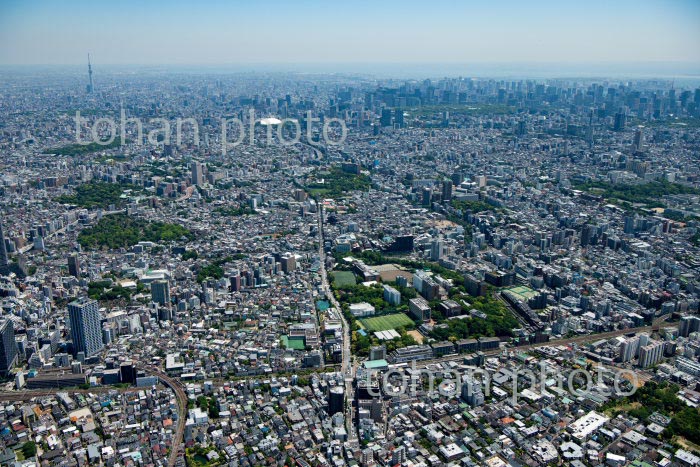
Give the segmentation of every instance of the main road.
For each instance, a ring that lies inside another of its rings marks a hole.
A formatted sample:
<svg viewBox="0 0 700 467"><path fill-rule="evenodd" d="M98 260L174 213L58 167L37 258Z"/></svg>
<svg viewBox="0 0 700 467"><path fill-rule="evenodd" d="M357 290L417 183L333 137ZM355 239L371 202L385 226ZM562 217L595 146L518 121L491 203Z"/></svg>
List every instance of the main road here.
<svg viewBox="0 0 700 467"><path fill-rule="evenodd" d="M354 390L353 386L354 376L354 369L351 363L350 339L350 326L345 318L341 307L333 294L328 281L327 272L325 266L324 232L323 205L319 202L317 207L318 217L319 239L319 251L320 267L319 272L321 276L322 288L329 302L335 310L341 321L343 333L342 356L341 372L345 381L346 407L346 429L348 433L348 439L352 441L356 440L357 435L352 414L352 409L354 398Z"/></svg>

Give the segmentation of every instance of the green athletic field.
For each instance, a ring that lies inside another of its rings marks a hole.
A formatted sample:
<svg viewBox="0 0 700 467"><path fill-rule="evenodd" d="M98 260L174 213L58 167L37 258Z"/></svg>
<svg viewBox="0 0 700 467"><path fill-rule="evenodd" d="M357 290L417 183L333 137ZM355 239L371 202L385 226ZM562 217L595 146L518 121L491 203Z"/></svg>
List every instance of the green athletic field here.
<svg viewBox="0 0 700 467"><path fill-rule="evenodd" d="M333 284L335 288L342 288L356 285L356 281L355 276L352 272L348 271L336 271L332 273L333 280Z"/></svg>
<svg viewBox="0 0 700 467"><path fill-rule="evenodd" d="M388 330L395 329L399 327L413 327L414 323L413 320L403 313L396 313L387 315L368 318L363 318L359 320L365 329L369 332L383 331Z"/></svg>

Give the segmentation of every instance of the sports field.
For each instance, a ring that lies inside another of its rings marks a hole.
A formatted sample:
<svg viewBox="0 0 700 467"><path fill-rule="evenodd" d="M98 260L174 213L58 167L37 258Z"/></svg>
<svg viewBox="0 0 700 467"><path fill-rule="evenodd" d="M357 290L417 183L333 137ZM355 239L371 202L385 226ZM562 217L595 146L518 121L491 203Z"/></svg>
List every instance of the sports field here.
<svg viewBox="0 0 700 467"><path fill-rule="evenodd" d="M332 273L333 279L333 284L335 288L342 288L356 285L356 281L355 276L352 272L348 271L336 271Z"/></svg>
<svg viewBox="0 0 700 467"><path fill-rule="evenodd" d="M284 346L289 349L301 350L305 349L304 339L297 337L290 339L285 334L281 338Z"/></svg>
<svg viewBox="0 0 700 467"><path fill-rule="evenodd" d="M503 290L508 291L516 295L522 301L526 301L533 297L537 296L539 292L537 292L532 289L528 287L522 286L518 286L509 288Z"/></svg>
<svg viewBox="0 0 700 467"><path fill-rule="evenodd" d="M396 313L387 315L368 318L364 318L359 320L365 329L370 332L384 331L401 327L413 327L414 323L405 313Z"/></svg>

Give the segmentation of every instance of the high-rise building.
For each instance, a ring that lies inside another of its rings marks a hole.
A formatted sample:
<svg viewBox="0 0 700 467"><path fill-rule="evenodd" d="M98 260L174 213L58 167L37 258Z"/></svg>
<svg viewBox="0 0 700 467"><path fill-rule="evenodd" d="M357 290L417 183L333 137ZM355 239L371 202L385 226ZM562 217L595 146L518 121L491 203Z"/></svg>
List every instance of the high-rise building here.
<svg viewBox="0 0 700 467"><path fill-rule="evenodd" d="M36 251L44 251L45 249L45 243L43 237L40 235L38 235L34 237L33 242L33 249Z"/></svg>
<svg viewBox="0 0 700 467"><path fill-rule="evenodd" d="M383 127L388 127L392 125L392 113L391 109L385 108L386 109L382 109L380 120L380 125Z"/></svg>
<svg viewBox="0 0 700 467"><path fill-rule="evenodd" d="M639 346L639 337L634 337L624 341L620 346L619 351L619 357L621 362L627 362L631 360L635 357L638 352Z"/></svg>
<svg viewBox="0 0 700 467"><path fill-rule="evenodd" d="M585 224L582 228L580 240L581 246L586 246L597 243L597 228L594 226L589 224Z"/></svg>
<svg viewBox="0 0 700 467"><path fill-rule="evenodd" d="M69 304L68 307L70 322L71 334L73 341L74 353L77 354L82 352L87 359L99 352L103 347L101 327L101 319L97 301L85 298L81 298Z"/></svg>
<svg viewBox="0 0 700 467"><path fill-rule="evenodd" d="M0 220L0 274L7 274L9 271L9 262L5 242L4 232L2 223Z"/></svg>
<svg viewBox="0 0 700 467"><path fill-rule="evenodd" d="M431 244L431 248L430 257L431 261L437 261L441 259L444 253L444 244L442 240L434 240Z"/></svg>
<svg viewBox="0 0 700 467"><path fill-rule="evenodd" d="M432 195L432 191L430 188L426 187L424 189L423 187L422 198L422 205L425 206L430 206L431 202Z"/></svg>
<svg viewBox="0 0 700 467"><path fill-rule="evenodd" d="M330 416L336 413L343 412L344 408L344 388L341 386L338 386L330 388L329 393L329 397L328 404Z"/></svg>
<svg viewBox="0 0 700 467"><path fill-rule="evenodd" d="M643 368L647 368L654 365L660 361L663 356L664 343L660 341L653 341L639 349L639 366Z"/></svg>
<svg viewBox="0 0 700 467"><path fill-rule="evenodd" d="M644 139L643 131L641 127L638 127L635 131L635 133L632 146L632 150L634 153L638 153L643 151Z"/></svg>
<svg viewBox="0 0 700 467"><path fill-rule="evenodd" d="M679 335L682 337L688 337L691 333L700 331L700 316L683 316L680 321L679 326Z"/></svg>
<svg viewBox="0 0 700 467"><path fill-rule="evenodd" d="M283 273L288 273L294 271L296 268L296 257L292 254L287 254L281 257L281 265Z"/></svg>
<svg viewBox="0 0 700 467"><path fill-rule="evenodd" d="M464 401L472 407L476 407L484 404L485 399L481 383L474 379L470 378L466 378L462 385L461 392L461 396Z"/></svg>
<svg viewBox="0 0 700 467"><path fill-rule="evenodd" d="M401 252L412 251L414 246L414 235L400 235L395 238L389 249L393 252Z"/></svg>
<svg viewBox="0 0 700 467"><path fill-rule="evenodd" d="M442 197L443 201L450 201L452 198L453 184L451 180L449 181L444 181L442 187Z"/></svg>
<svg viewBox="0 0 700 467"><path fill-rule="evenodd" d="M236 292L241 290L241 276L239 272L235 272L235 273L231 275L229 279L230 281L230 291L232 292Z"/></svg>
<svg viewBox="0 0 700 467"><path fill-rule="evenodd" d="M135 384L137 375L136 369L132 361L125 361L120 366L120 382L123 383Z"/></svg>
<svg viewBox="0 0 700 467"><path fill-rule="evenodd" d="M151 283L151 295L152 301L161 305L169 305L171 301L169 282L166 280L159 281L155 281Z"/></svg>
<svg viewBox="0 0 700 467"><path fill-rule="evenodd" d="M81 267L79 256L76 254L71 254L68 258L68 264L69 274L79 279L80 275Z"/></svg>
<svg viewBox="0 0 700 467"><path fill-rule="evenodd" d="M203 172L204 172L204 165L198 162L193 162L191 165L191 177L193 185L202 185L204 178Z"/></svg>
<svg viewBox="0 0 700 467"><path fill-rule="evenodd" d="M401 302L401 295L399 291L394 288L390 286L385 284L383 287L383 297L385 301L391 305L398 306Z"/></svg>
<svg viewBox="0 0 700 467"><path fill-rule="evenodd" d="M614 117L614 131L620 131L624 130L626 123L626 117L625 113L621 111L621 112L616 113Z"/></svg>
<svg viewBox="0 0 700 467"><path fill-rule="evenodd" d="M403 128L404 126L404 116L403 109L396 109L395 112L394 117L394 121L397 127L399 128Z"/></svg>
<svg viewBox="0 0 700 467"><path fill-rule="evenodd" d="M0 322L0 374L6 376L12 368L17 359L17 347L15 341L14 327L12 321L7 319Z"/></svg>

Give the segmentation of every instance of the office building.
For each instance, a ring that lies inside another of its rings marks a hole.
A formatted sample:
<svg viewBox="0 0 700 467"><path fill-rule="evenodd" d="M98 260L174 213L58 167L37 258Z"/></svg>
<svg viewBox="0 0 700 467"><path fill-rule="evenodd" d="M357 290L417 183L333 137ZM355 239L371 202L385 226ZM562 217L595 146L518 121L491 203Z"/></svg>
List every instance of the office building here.
<svg viewBox="0 0 700 467"><path fill-rule="evenodd" d="M472 407L480 406L484 404L485 399L481 383L475 379L467 377L462 385L461 392L461 396L464 401Z"/></svg>
<svg viewBox="0 0 700 467"><path fill-rule="evenodd" d="M281 257L281 268L284 273L288 273L294 271L296 268L296 257L292 254L287 254Z"/></svg>
<svg viewBox="0 0 700 467"><path fill-rule="evenodd" d="M679 370L694 376L700 377L700 363L694 360L682 356L676 357L676 366Z"/></svg>
<svg viewBox="0 0 700 467"><path fill-rule="evenodd" d="M431 244L430 257L431 261L437 261L441 259L444 254L444 244L442 240L434 240Z"/></svg>
<svg viewBox="0 0 700 467"><path fill-rule="evenodd" d="M688 337L691 333L700 331L700 316L685 316L681 318L679 325L679 335L682 337Z"/></svg>
<svg viewBox="0 0 700 467"><path fill-rule="evenodd" d="M101 324L101 320L97 301L85 298L81 298L69 304L68 309L69 313L71 334L73 341L74 354L83 353L86 359L98 353L103 347Z"/></svg>
<svg viewBox="0 0 700 467"><path fill-rule="evenodd" d="M641 127L635 130L635 134L632 145L632 149L633 153L638 153L643 151L644 139L643 131Z"/></svg>
<svg viewBox="0 0 700 467"><path fill-rule="evenodd" d="M427 207L431 206L432 195L432 191L429 187L424 187L422 193L422 206Z"/></svg>
<svg viewBox="0 0 700 467"><path fill-rule="evenodd" d="M397 128L402 128L405 126L404 119L404 114L403 109L396 109L394 115L394 122Z"/></svg>
<svg viewBox="0 0 700 467"><path fill-rule="evenodd" d="M409 252L413 250L414 242L414 235L402 235L396 237L393 242L389 248L390 251L395 252Z"/></svg>
<svg viewBox="0 0 700 467"><path fill-rule="evenodd" d="M17 347L15 341L14 325L11 320L5 318L0 324L0 375L6 376L12 368L17 360Z"/></svg>
<svg viewBox="0 0 700 467"><path fill-rule="evenodd" d="M158 303L160 305L169 305L171 301L169 282L164 280L162 281L155 281L151 283L151 298L154 303Z"/></svg>
<svg viewBox="0 0 700 467"><path fill-rule="evenodd" d="M614 119L614 131L620 131L624 130L626 123L626 116L624 112L619 112L615 114Z"/></svg>
<svg viewBox="0 0 700 467"><path fill-rule="evenodd" d="M79 278L81 271L81 266L79 256L76 254L71 254L68 258L68 266L69 274L74 277Z"/></svg>
<svg viewBox="0 0 700 467"><path fill-rule="evenodd" d="M344 408L344 388L341 386L338 386L330 388L329 393L329 399L328 404L329 410L329 414L332 415L336 413L343 412Z"/></svg>
<svg viewBox="0 0 700 467"><path fill-rule="evenodd" d="M381 110L380 125L383 127L390 127L392 124L392 113L391 109L385 108Z"/></svg>
<svg viewBox="0 0 700 467"><path fill-rule="evenodd" d="M9 271L9 263L5 241L4 232L3 228L2 221L0 221L0 274L7 274Z"/></svg>
<svg viewBox="0 0 700 467"><path fill-rule="evenodd" d="M452 181L444 181L442 187L442 197L443 201L449 201L452 199L453 185Z"/></svg>
<svg viewBox="0 0 700 467"><path fill-rule="evenodd" d="M119 369L120 381L121 383L136 384L137 371L132 361L126 361L121 364Z"/></svg>
<svg viewBox="0 0 700 467"><path fill-rule="evenodd" d="M193 162L191 165L191 174L192 184L197 185L202 185L204 180L204 165L198 162Z"/></svg>
<svg viewBox="0 0 700 467"><path fill-rule="evenodd" d="M448 341L444 341L442 342L438 342L431 344L435 358L438 358L446 355L455 353L456 346L452 342Z"/></svg>
<svg viewBox="0 0 700 467"><path fill-rule="evenodd" d="M236 292L241 290L241 277L240 273L237 272L235 273L229 277L230 285L230 291L232 292Z"/></svg>

